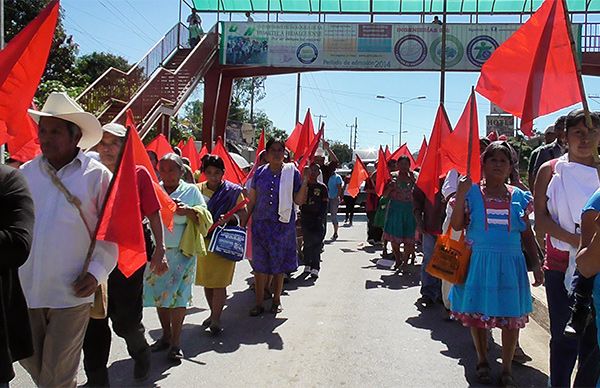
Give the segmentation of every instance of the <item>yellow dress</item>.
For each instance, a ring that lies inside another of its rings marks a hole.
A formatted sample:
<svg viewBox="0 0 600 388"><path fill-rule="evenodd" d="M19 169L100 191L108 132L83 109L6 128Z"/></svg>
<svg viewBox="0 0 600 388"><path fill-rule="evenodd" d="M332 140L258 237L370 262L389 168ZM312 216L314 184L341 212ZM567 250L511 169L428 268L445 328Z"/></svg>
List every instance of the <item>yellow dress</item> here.
<svg viewBox="0 0 600 388"><path fill-rule="evenodd" d="M228 286L232 283L235 267L235 262L227 259L217 254L207 251L207 255L199 255L197 259L196 274L195 284L201 286L208 288L224 288ZM211 198L214 192L207 187L206 182L202 182L198 186L206 202ZM237 203L243 202L244 198L242 194L238 198ZM209 246L210 240L206 239L206 246Z"/></svg>

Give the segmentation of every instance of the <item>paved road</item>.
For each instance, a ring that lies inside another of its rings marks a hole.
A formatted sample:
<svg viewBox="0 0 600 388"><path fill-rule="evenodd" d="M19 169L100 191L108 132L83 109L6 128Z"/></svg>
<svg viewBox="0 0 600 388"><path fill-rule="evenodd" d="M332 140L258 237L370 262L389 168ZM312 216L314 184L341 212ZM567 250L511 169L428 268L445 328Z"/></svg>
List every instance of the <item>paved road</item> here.
<svg viewBox="0 0 600 388"><path fill-rule="evenodd" d="M438 386L459 387L475 384L475 353L468 330L455 323L440 319L441 306L420 312L412 303L419 296L418 277L419 265L411 273L399 274L375 266L374 261L380 257L380 251L361 247L366 231L366 217L358 215L353 228L340 228L340 240L326 245L320 279L315 282L297 277L286 285L286 295L282 299L284 311L276 317L269 314L256 318L248 317L248 311L253 302L253 292L247 287L251 281L249 264L242 263L238 265L222 320L225 330L219 337L213 337L199 326L208 315L202 289L194 288L194 305L185 321L182 346L186 356L181 365L174 366L166 361L163 354L153 354L153 371L148 382L141 386L186 387L206 386L237 387L242 385L269 386L328 386L427 387ZM534 360L523 366L515 366L515 378L521 386L545 386L547 379L547 354L548 334L532 321L521 334L521 345ZM132 386L131 369L133 364L127 357L123 340L116 338L112 346L110 373L113 386ZM150 338L156 339L161 335L155 311L146 308L144 321ZM32 386L31 379L19 368L14 387ZM494 344L492 351L494 373L500 374L500 347ZM500 344L497 329L494 334L496 344ZM84 374L80 373L80 384L85 382Z"/></svg>

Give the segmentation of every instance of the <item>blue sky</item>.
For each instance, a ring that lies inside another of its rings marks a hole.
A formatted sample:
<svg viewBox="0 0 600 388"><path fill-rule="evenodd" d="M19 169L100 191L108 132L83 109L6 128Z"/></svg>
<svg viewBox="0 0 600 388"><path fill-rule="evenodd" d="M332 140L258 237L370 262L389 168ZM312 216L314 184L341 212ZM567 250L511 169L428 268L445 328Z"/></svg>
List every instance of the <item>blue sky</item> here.
<svg viewBox="0 0 600 388"><path fill-rule="evenodd" d="M399 106L391 101L376 99L375 95L384 95L401 100L423 95L428 98L404 104L402 125L404 133L402 139L413 152L417 151L425 134L428 138L439 102L439 73L428 72L331 72L306 73L302 75L301 119L309 106L314 115L326 115L326 137L347 143L350 137L348 125L358 120L358 148L376 147L380 144L391 146L393 134L394 146L398 148ZM179 19L179 0L62 0L64 24L68 34L72 34L79 45L81 54L97 51L111 52L125 57L132 63L137 62ZM290 131L294 127L296 75L270 76L266 83L267 97L255 106L266 112L277 127ZM471 86L477 83L478 73L453 72L446 75L446 109L452 123L456 123L470 92ZM487 100L478 95L479 127L482 134L485 130L485 115L489 113L490 106ZM600 79L593 77L583 77L587 94L600 94ZM385 22L418 22L418 16L379 16L374 20ZM368 22L368 16L327 16L327 21L346 22ZM317 15L281 15L279 21L317 21ZM543 129L553 122L560 113L564 114L568 109L536 120L535 127ZM520 22L518 17L489 17L482 16L479 22ZM216 23L216 14L201 14L205 31ZM449 18L449 22L468 22L468 18L458 16ZM600 111L600 104L590 99L590 109ZM243 14L233 14L231 20L246 20ZM254 15L255 21L266 21L266 15ZM184 4L183 19L187 17L189 10ZM192 98L203 98L200 90ZM221 15L221 20L230 20L228 15ZM318 118L314 116L315 126Z"/></svg>

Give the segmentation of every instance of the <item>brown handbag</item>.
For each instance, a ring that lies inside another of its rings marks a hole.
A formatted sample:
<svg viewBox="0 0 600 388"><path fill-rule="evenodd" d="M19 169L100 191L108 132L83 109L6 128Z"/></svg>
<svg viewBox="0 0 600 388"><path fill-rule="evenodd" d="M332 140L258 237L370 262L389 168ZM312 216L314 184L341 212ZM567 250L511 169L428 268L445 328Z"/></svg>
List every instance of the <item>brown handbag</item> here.
<svg viewBox="0 0 600 388"><path fill-rule="evenodd" d="M425 270L433 276L447 281L454 284L462 284L465 282L469 266L471 253L471 247L465 240L463 230L459 239L453 241L450 226L446 233L438 236L432 256Z"/></svg>
<svg viewBox="0 0 600 388"><path fill-rule="evenodd" d="M54 185L64 194L66 199L71 205L75 206L90 236L91 241L87 252L83 270L78 279L84 276L87 272L91 258L95 248L96 239L94 237L94 233L86 221L81 208L81 202L78 197L74 196L64 185L52 167L45 162L42 162ZM107 286L107 282L100 282L96 290L94 296L94 300L91 306L90 313L90 317L94 319L103 319L107 317L108 297Z"/></svg>

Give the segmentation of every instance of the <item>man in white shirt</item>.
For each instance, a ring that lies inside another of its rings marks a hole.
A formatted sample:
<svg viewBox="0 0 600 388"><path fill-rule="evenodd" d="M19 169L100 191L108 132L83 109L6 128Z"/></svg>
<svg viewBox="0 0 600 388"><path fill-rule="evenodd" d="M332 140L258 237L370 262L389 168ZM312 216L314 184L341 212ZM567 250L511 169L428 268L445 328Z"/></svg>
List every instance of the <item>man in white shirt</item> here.
<svg viewBox="0 0 600 388"><path fill-rule="evenodd" d="M42 154L21 167L28 182L34 202L36 221L31 252L26 262L20 269L19 274L28 306L32 329L34 355L21 362L38 386L75 387L84 335L90 316L90 307L99 283L105 282L116 264L117 245L97 240L86 274L81 276L93 233L96 227L112 175L101 163L85 155L81 150L94 146L103 137L99 121L91 114L87 113L64 93L51 93L41 111L29 111L30 115L39 125L38 135ZM58 180L72 196L69 201Z"/></svg>

